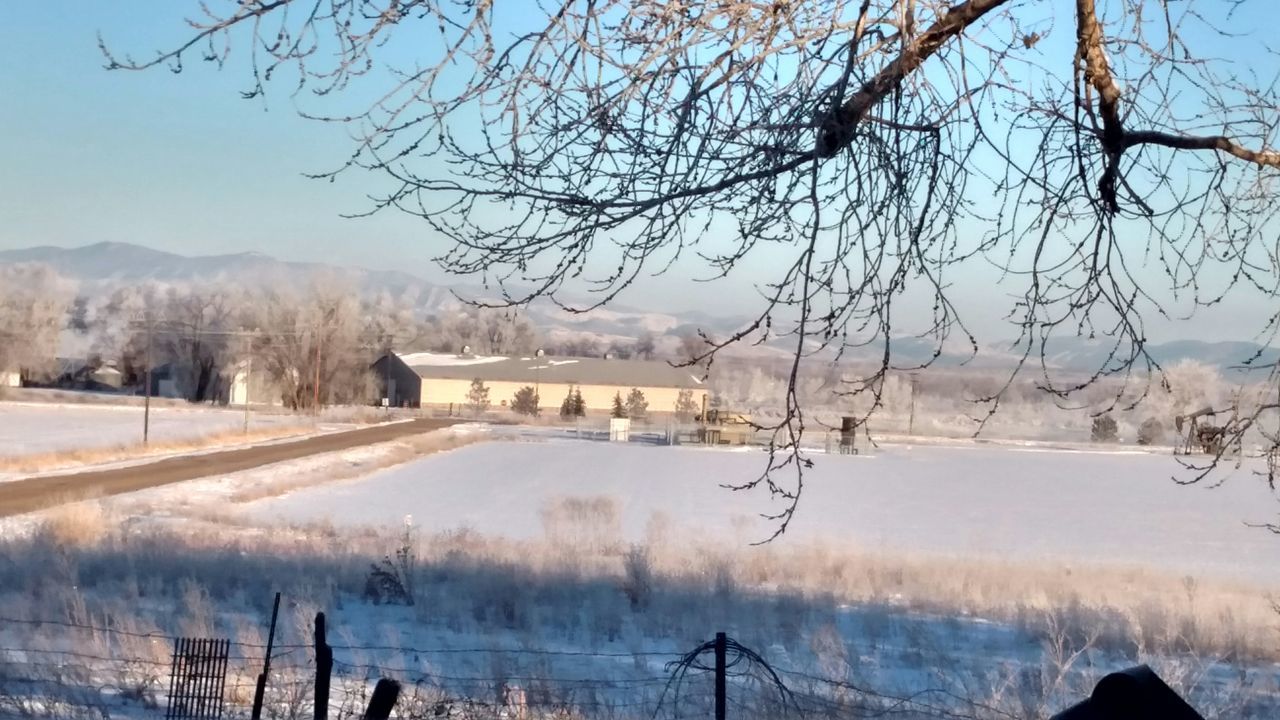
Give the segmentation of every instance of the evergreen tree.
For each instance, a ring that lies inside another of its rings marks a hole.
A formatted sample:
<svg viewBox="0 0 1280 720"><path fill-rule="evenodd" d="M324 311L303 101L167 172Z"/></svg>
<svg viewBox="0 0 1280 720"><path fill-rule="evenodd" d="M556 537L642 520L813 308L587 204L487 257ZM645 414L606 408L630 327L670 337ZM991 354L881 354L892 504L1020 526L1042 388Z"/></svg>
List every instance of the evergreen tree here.
<svg viewBox="0 0 1280 720"><path fill-rule="evenodd" d="M467 397L467 407L472 411L473 415L477 417L484 413L489 407L489 390L480 378L475 378L472 382Z"/></svg>
<svg viewBox="0 0 1280 720"><path fill-rule="evenodd" d="M567 419L576 415L575 411L574 396L574 389L571 385L560 407L560 418Z"/></svg>
<svg viewBox="0 0 1280 720"><path fill-rule="evenodd" d="M577 417L584 417L586 413L586 404L579 388L574 390L572 407L574 416Z"/></svg>
<svg viewBox="0 0 1280 720"><path fill-rule="evenodd" d="M678 394L674 409L677 419L681 422L690 422L698 412L699 408L693 399L693 391L689 389L683 389Z"/></svg>
<svg viewBox="0 0 1280 720"><path fill-rule="evenodd" d="M1118 438L1118 423L1109 415L1103 415L1093 419L1091 430L1091 440L1095 442L1115 442Z"/></svg>
<svg viewBox="0 0 1280 720"><path fill-rule="evenodd" d="M86 296L80 295L75 298L68 315L67 328L82 336L90 330L89 308L89 300Z"/></svg>
<svg viewBox="0 0 1280 720"><path fill-rule="evenodd" d="M511 409L520 414L532 416L536 416L540 414L540 399L534 387L530 386L523 386L515 394L511 403Z"/></svg>
<svg viewBox="0 0 1280 720"><path fill-rule="evenodd" d="M620 392L616 392L613 401L613 405L611 413L611 417L616 418L627 418L627 411L622 398Z"/></svg>
<svg viewBox="0 0 1280 720"><path fill-rule="evenodd" d="M648 402L641 390L637 388L632 388L625 402L626 416L637 419L641 419L645 417L647 413Z"/></svg>

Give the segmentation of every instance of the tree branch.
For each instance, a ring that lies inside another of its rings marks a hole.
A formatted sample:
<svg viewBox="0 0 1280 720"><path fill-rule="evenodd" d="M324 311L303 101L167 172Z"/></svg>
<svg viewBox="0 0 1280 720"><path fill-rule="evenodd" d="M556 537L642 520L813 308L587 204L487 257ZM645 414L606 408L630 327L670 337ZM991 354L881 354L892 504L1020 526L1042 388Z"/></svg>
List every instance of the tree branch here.
<svg viewBox="0 0 1280 720"><path fill-rule="evenodd" d="M894 90L900 83L946 43L963 32L971 25L993 9L1005 4L1008 0L969 0L946 10L945 14L924 32L908 44L898 56L870 80L863 84L859 90L824 122L816 143L815 154L824 159L832 157L852 141L855 128L866 120L871 110ZM856 52L856 48L850 48L850 52Z"/></svg>
<svg viewBox="0 0 1280 720"><path fill-rule="evenodd" d="M1123 145L1125 149L1138 145L1151 144L1182 150L1216 150L1260 166L1280 168L1280 151L1264 149L1255 151L1244 147L1224 136L1197 136L1173 134L1154 131L1127 131L1124 136Z"/></svg>

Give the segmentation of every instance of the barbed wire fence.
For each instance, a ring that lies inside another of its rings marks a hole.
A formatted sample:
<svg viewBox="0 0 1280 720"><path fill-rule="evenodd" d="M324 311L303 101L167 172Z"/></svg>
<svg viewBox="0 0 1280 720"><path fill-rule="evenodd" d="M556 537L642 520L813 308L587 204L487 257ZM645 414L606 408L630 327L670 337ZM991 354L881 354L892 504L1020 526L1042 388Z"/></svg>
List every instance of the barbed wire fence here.
<svg viewBox="0 0 1280 720"><path fill-rule="evenodd" d="M419 720L572 720L576 718L679 720L686 718L926 718L1011 719L1021 717L941 688L900 695L865 688L845 677L833 677L780 666L721 633L687 652L604 652L538 647L415 647L396 644L326 644L321 633L316 638L332 654L331 666L315 642L260 643L228 640L219 716L234 720L253 717L257 678L269 657L260 718L354 720L364 717L376 682L384 678L399 682L400 692L393 717ZM55 718L59 720L169 717L172 669L178 636L69 621L0 617L0 717ZM331 678L318 669L330 666Z"/></svg>

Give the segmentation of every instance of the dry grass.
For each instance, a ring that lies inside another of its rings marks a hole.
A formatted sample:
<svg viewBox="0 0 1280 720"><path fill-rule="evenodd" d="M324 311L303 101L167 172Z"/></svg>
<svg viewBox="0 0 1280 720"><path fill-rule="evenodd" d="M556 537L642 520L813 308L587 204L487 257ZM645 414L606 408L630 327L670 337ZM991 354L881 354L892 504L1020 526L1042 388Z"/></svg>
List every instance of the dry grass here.
<svg viewBox="0 0 1280 720"><path fill-rule="evenodd" d="M639 577L645 578L646 594L661 595L661 587L703 588L719 597L761 592L802 598L820 605L883 608L885 612L948 617L977 617L1008 624L1041 639L1067 631L1105 650L1136 657L1145 653L1193 653L1241 662L1280 661L1280 620L1272 601L1274 589L1235 582L1177 575L1137 566L1069 564L1053 561L1035 563L877 551L826 543L747 547L705 541L659 517L651 518L645 543L630 546L622 534L619 499L606 497L569 497L552 501L543 509L544 537L519 542L467 532L439 535L419 545L419 558L428 565L465 559L517 569L536 577L570 576L607 582L628 598ZM376 533L317 525L272 530L294 549L340 544L349 549L364 548L375 557L387 551ZM475 442L475 436L416 438L415 449L404 448L378 462L384 466L411 459L413 454L439 451ZM240 503L316 483L318 478L303 478L237 496ZM214 523L206 531L212 539L224 532L251 532L258 539L261 528L232 528ZM366 474L368 466L323 479Z"/></svg>
<svg viewBox="0 0 1280 720"><path fill-rule="evenodd" d="M13 402L83 405L101 405L142 407L146 400L145 396L123 394L68 390L49 388L3 388L0 394L0 399ZM163 397L151 397L150 401L153 407L189 408L193 405L187 400Z"/></svg>
<svg viewBox="0 0 1280 720"><path fill-rule="evenodd" d="M229 430L206 434L197 437L153 442L144 445L140 443L88 448L80 448L17 456L0 456L0 473L38 473L93 465L148 458L161 455L194 451L299 436L313 431L314 427L307 425L289 425L254 429L246 433L241 430Z"/></svg>
<svg viewBox="0 0 1280 720"><path fill-rule="evenodd" d="M1268 589L1224 581L1198 580L1139 567L1070 565L1054 562L1035 564L971 558L934 557L905 553L866 552L819 543L784 550L766 547L738 553L733 563L746 584L794 588L809 594L829 594L842 603L886 605L924 613L981 617L1010 623L1039 636L1048 634L1045 617L1061 615L1074 632L1096 631L1098 646L1121 651L1194 651L1238 659L1280 660L1280 618L1273 608ZM688 567L689 559L684 552L658 553L658 570Z"/></svg>
<svg viewBox="0 0 1280 720"><path fill-rule="evenodd" d="M99 499L82 497L64 499L55 507L44 513L40 528L62 547L91 547L101 542L116 527L117 519L111 516Z"/></svg>
<svg viewBox="0 0 1280 720"><path fill-rule="evenodd" d="M465 553L546 573L586 571L610 578L625 595L638 576L682 586L707 587L719 595L762 589L838 605L885 608L890 611L951 617L977 617L1009 624L1035 637L1046 638L1063 631L1091 638L1097 648L1129 654L1187 652L1239 661L1280 661L1280 621L1271 594L1274 589L1220 580L1197 579L1135 566L1067 564L1059 562L1019 563L968 557L943 557L903 552L876 552L827 542L750 547L703 541L658 517L651 519L646 544L629 547L621 533L619 499L606 497L573 497L554 500L543 509L544 537L536 542L518 542L463 534L475 543Z"/></svg>
<svg viewBox="0 0 1280 720"><path fill-rule="evenodd" d="M1208 668L1225 661L1243 666L1280 660L1274 637L1278 621L1260 590L1241 586L1193 582L1140 569L1033 565L884 554L822 544L752 548L700 543L658 521L646 546L628 548L615 534L618 504L608 498L567 498L549 505L548 516L582 524L591 544L567 543L554 521L545 537L521 542L460 531L422 538L414 548L422 596L416 619L432 628L466 633L513 632L534 648L547 641L617 639L644 650L652 639L702 638L712 629L725 629L754 647L783 646L795 663L811 657L815 672L859 685L860 656L907 663L903 652L919 654L918 667L992 683L953 688L1015 717L1044 717L1088 693L1100 656L1152 663L1173 686L1207 703ZM398 545L399 529L347 530L330 526L251 528L185 522L171 530L109 529L94 548L45 546L41 540L0 542L0 583L26 599L39 587L47 557L66 555L67 573L47 580L88 596L93 612L78 610L75 617L101 620L107 602L113 625L148 630L155 623L181 633L211 632L207 626L235 627L246 618L257 624L265 609L244 607L245 597L269 597L266 588L285 590L300 640L316 610L341 607L359 596L370 562ZM1026 664L1006 667L976 651L989 625L958 620L974 616L1002 622L1026 634ZM358 635L343 643L398 646L406 617L399 609L383 619L339 626ZM1269 691L1249 686L1243 674L1222 707ZM147 694L154 680L141 671L123 681ZM98 654L132 658L146 649L104 647ZM859 619L851 636L836 628L846 612ZM139 589L149 601L129 604L129 588ZM239 639L261 644L260 627ZM402 657L369 657L398 668ZM1206 717L1245 717L1246 713L1205 712Z"/></svg>

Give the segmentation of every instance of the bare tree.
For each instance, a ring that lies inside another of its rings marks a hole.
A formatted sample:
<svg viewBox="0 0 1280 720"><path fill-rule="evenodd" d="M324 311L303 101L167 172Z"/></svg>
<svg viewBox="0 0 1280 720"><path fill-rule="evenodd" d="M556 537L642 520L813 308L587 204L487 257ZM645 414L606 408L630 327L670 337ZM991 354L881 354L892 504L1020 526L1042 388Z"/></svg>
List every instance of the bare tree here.
<svg viewBox="0 0 1280 720"><path fill-rule="evenodd" d="M0 371L18 371L25 377L44 378L55 369L60 329L64 328L74 291L73 285L46 265L23 263L10 265L0 265Z"/></svg>
<svg viewBox="0 0 1280 720"><path fill-rule="evenodd" d="M414 317L412 296L393 297L384 293L365 299L342 277L319 272L304 289L280 289L259 292L246 303L237 323L253 334L252 350L257 368L259 362L274 385L280 388L283 404L293 409L315 409L317 404L362 404L374 398L376 384L371 368L378 355L391 349L413 346L431 333Z"/></svg>
<svg viewBox="0 0 1280 720"><path fill-rule="evenodd" d="M216 399L223 381L222 372L229 365L233 347L233 307L227 291L220 287L195 285L181 288L169 288L159 309L156 331L158 337L153 338L164 358L174 363L179 384L185 397L194 402L204 402Z"/></svg>
<svg viewBox="0 0 1280 720"><path fill-rule="evenodd" d="M1277 117L1276 52L1265 44L1271 0L1118 0L1101 8L1092 0L836 0L691 3L660 0L563 0L500 19L496 2L441 3L430 0L230 0L202 3L185 40L143 62L105 50L110 68L181 67L193 55L222 65L238 46L252 59L248 98L263 94L271 77L287 74L326 103L309 115L349 125L357 144L332 174L371 170L388 181L370 212L393 208L417 215L454 245L440 260L452 272L482 276L515 305L583 281L597 294L588 308L611 301L645 271L660 270L678 257L699 257L725 277L766 244L776 254L753 319L738 332L706 344L690 362L703 362L734 343L783 336L795 347L785 418L776 424L769 471L740 487L765 487L781 502L779 532L789 523L802 487L800 441L806 422L794 381L805 358L841 356L849 347L877 347L882 369L836 391L874 395L894 363L895 335L979 347L948 289L957 268L990 264L1003 271L1023 366L1039 364L1044 387L1064 398L1105 376L1160 369L1148 352L1145 320L1175 304L1197 308L1243 288L1276 297L1280 251L1274 243ZM1102 337L1111 350L1090 378L1058 381L1043 360L1057 337ZM903 298L924 299L925 322L907 322ZM1261 322L1260 337L1273 340L1280 324L1280 311ZM397 52L417 53L406 66L378 72ZM708 231L718 220L736 228L728 239ZM1244 68L1223 57L1226 37ZM994 413L1002 393L985 398Z"/></svg>
<svg viewBox="0 0 1280 720"><path fill-rule="evenodd" d="M462 347L469 347L473 353L488 355L510 355L532 353L538 346L538 332L531 323L513 310L471 306L465 306L435 319L428 344L433 351L459 353Z"/></svg>
<svg viewBox="0 0 1280 720"><path fill-rule="evenodd" d="M119 288L99 300L90 321L85 322L86 333L91 334L93 356L116 360L126 385L142 382L148 356L153 367L170 365L177 390L189 401L204 402L218 399L225 381L224 372L231 362L235 347L236 320L239 312L235 298L243 292L225 285L145 283ZM76 311L87 314L90 301L85 299L83 312L77 302Z"/></svg>
<svg viewBox="0 0 1280 720"><path fill-rule="evenodd" d="M134 386L142 381L145 370L147 343L145 328L140 326L149 318L154 319L159 303L159 288L153 284L147 283L119 288L107 295L96 299L90 331L92 338L91 351L94 356L115 360L122 375L122 382L127 386Z"/></svg>
<svg viewBox="0 0 1280 720"><path fill-rule="evenodd" d="M575 337L570 337L550 345L550 351L555 355L570 357L600 357L602 353L599 341L591 336L583 335Z"/></svg>
<svg viewBox="0 0 1280 720"><path fill-rule="evenodd" d="M633 353L637 358L647 360L652 360L656 352L656 340L653 333L646 331L638 337L633 347Z"/></svg>

